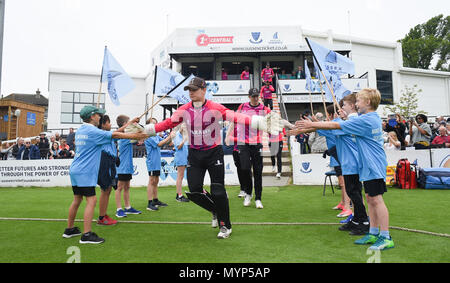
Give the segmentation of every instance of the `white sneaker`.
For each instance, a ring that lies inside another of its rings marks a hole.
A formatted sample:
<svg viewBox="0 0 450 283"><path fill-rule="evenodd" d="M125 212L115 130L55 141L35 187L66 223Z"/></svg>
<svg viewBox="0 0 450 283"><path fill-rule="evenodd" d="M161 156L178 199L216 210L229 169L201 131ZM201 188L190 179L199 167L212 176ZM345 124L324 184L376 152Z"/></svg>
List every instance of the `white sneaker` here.
<svg viewBox="0 0 450 283"><path fill-rule="evenodd" d="M263 207L261 200L256 200L255 203L257 209L262 209Z"/></svg>
<svg viewBox="0 0 450 283"><path fill-rule="evenodd" d="M229 238L229 237L232 232L232 228L228 229L224 226L221 226L220 229L220 231L217 236L218 239L222 239Z"/></svg>
<svg viewBox="0 0 450 283"><path fill-rule="evenodd" d="M240 191L240 193L238 195L239 198L244 197L245 197L246 194L245 191Z"/></svg>
<svg viewBox="0 0 450 283"><path fill-rule="evenodd" d="M213 214L211 225L212 228L217 228L218 226L218 222L217 215Z"/></svg>
<svg viewBox="0 0 450 283"><path fill-rule="evenodd" d="M244 200L243 205L246 207L250 206L251 202L251 200L252 196L247 194L246 193Z"/></svg>
<svg viewBox="0 0 450 283"><path fill-rule="evenodd" d="M277 173L276 176L277 179L281 179L281 173Z"/></svg>
<svg viewBox="0 0 450 283"><path fill-rule="evenodd" d="M273 166L272 168L272 172L276 172L276 166Z"/></svg>

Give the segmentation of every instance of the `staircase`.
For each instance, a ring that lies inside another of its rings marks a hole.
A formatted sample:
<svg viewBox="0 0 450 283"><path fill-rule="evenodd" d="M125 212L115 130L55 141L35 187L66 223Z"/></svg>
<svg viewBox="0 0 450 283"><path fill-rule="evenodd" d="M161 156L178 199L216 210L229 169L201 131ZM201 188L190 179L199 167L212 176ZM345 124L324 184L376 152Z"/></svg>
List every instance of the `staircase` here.
<svg viewBox="0 0 450 283"><path fill-rule="evenodd" d="M272 172L272 166L269 147L268 145L269 141L268 133L264 133L262 138L263 148L262 157L263 155L263 176L271 176L275 177L278 171ZM291 177L292 173L291 158L289 150L286 136L284 136L283 139L282 163L282 171L281 176L286 177ZM276 93L272 94L273 107L273 111L280 113L280 108L278 100Z"/></svg>

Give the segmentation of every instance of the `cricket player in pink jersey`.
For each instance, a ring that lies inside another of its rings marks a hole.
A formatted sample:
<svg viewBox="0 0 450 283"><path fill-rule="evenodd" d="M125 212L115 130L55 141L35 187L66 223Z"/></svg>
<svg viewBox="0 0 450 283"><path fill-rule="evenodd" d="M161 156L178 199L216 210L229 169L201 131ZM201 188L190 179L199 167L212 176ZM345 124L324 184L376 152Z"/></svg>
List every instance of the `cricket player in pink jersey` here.
<svg viewBox="0 0 450 283"><path fill-rule="evenodd" d="M272 79L274 76L274 72L272 68L270 68L270 64L268 63L267 63L265 68L261 71L261 78L262 78L264 82L268 82L272 83Z"/></svg>
<svg viewBox="0 0 450 283"><path fill-rule="evenodd" d="M263 161L261 153L263 147L262 144L262 131L250 128L242 124L237 124L237 133L238 149L241 169L244 179L244 184L243 188L246 194L244 198L244 206L250 206L252 197L253 184L254 182L255 198L255 202L256 208L260 209L264 208L261 201L262 191L262 179ZM259 103L259 91L256 87L249 90L249 101L240 105L237 112L246 114L250 116L258 115L263 117L271 112L269 108ZM253 181L252 178L252 167L253 169Z"/></svg>
<svg viewBox="0 0 450 283"><path fill-rule="evenodd" d="M273 87L270 83L271 82L266 81L264 86L262 87L260 93L262 101L263 99L264 106L268 107L272 110L273 110L273 106L272 93L275 91Z"/></svg>
<svg viewBox="0 0 450 283"><path fill-rule="evenodd" d="M206 83L204 79L196 77L184 88L189 91L191 102L182 106L169 118L159 123L146 125L145 132L150 135L172 128L185 121L189 133L190 145L188 157L187 176L189 191L187 195L190 200L213 214L212 227L221 226L217 237L221 239L229 237L232 231L229 210L229 203L224 184L224 155L221 144L222 140L220 121L226 120L231 122L236 121L256 129L278 133L286 125L290 125L288 121L283 120L276 114L261 116L256 115L250 116L232 111L220 104L205 99L206 89ZM203 189L203 183L207 169L211 179L211 192L209 193Z"/></svg>

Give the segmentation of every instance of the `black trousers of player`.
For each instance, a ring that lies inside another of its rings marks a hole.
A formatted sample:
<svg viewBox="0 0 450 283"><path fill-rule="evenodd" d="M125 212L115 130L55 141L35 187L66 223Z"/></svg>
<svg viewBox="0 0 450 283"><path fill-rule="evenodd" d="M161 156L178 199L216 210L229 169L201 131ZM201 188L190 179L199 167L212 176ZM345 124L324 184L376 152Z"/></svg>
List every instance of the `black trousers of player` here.
<svg viewBox="0 0 450 283"><path fill-rule="evenodd" d="M243 191L247 191L248 189L248 184L245 182L249 181L244 177L244 173L241 168L241 165L239 153L238 151L233 151L233 157L234 163L237 169L238 181L239 179L240 186L240 190Z"/></svg>
<svg viewBox="0 0 450 283"><path fill-rule="evenodd" d="M264 106L269 107L272 111L273 109L273 100L271 99L264 99Z"/></svg>
<svg viewBox="0 0 450 283"><path fill-rule="evenodd" d="M344 177L346 193L352 202L354 211L353 221L357 223L367 222L368 218L362 195L362 185L359 179L359 175L358 174L354 175L343 175Z"/></svg>
<svg viewBox="0 0 450 283"><path fill-rule="evenodd" d="M282 169L282 157L283 141L279 141L281 142L275 142L269 143L269 145L271 156L271 160L272 166L275 166L275 160L277 164L277 173L281 173Z"/></svg>
<svg viewBox="0 0 450 283"><path fill-rule="evenodd" d="M211 180L211 184L219 184L223 186L223 192L215 193L211 186L211 197L215 204L218 221L229 229L231 226L229 211L229 201L224 188L224 177L225 173L224 160L224 154L221 145L208 150L200 150L189 148L188 156L187 175L187 180L190 193L191 192L203 193L204 179L207 170Z"/></svg>
<svg viewBox="0 0 450 283"><path fill-rule="evenodd" d="M247 145L238 145L240 160L241 164L241 168L243 175L244 183L246 187L245 191L248 195L252 195L252 173L251 169L253 169L253 175L255 195L255 200L261 200L262 192L262 178L263 160L261 154L262 146L261 144L251 145L245 144Z"/></svg>

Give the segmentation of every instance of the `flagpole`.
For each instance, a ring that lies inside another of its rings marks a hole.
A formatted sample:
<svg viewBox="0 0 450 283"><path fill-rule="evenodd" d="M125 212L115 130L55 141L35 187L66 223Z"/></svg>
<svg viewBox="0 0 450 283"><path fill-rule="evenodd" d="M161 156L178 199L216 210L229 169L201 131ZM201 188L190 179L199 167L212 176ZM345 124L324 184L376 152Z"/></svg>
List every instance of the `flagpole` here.
<svg viewBox="0 0 450 283"><path fill-rule="evenodd" d="M170 94L181 85L190 77L187 77L184 79L178 84L173 88L166 94L159 99L148 109L140 116L138 117L141 118L151 110L155 106Z"/></svg>
<svg viewBox="0 0 450 283"><path fill-rule="evenodd" d="M312 101L312 97L310 89L309 91L310 103L311 111L311 115L314 116L313 106Z"/></svg>
<svg viewBox="0 0 450 283"><path fill-rule="evenodd" d="M152 106L154 102L155 92L156 83L157 73L158 72L157 69L158 69L156 64L155 68L154 79L153 89L152 100ZM151 117L152 119L153 117L153 108L150 115Z"/></svg>
<svg viewBox="0 0 450 283"><path fill-rule="evenodd" d="M320 88L321 86L321 92L322 98L324 109L325 115L326 113L327 120L329 120L329 116L327 110L325 99L323 88L322 82L321 81L319 77Z"/></svg>
<svg viewBox="0 0 450 283"><path fill-rule="evenodd" d="M99 107L100 103L100 99L102 90L102 86L103 72L103 67L105 59L105 56L106 52L105 53L104 51L104 57L103 61L101 74L100 77L100 83L98 95L97 102L97 108ZM105 46L105 50L106 51L107 47L108 46Z"/></svg>
<svg viewBox="0 0 450 283"><path fill-rule="evenodd" d="M313 55L314 60L316 61L317 65L318 66L321 73L324 78L327 85L332 95L333 101L337 106L340 111L341 109L338 103L337 102L336 98L334 94L334 92L329 83L328 80L324 74L320 65L313 51L313 50L310 45L308 38L305 38L306 41Z"/></svg>

